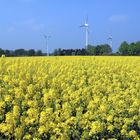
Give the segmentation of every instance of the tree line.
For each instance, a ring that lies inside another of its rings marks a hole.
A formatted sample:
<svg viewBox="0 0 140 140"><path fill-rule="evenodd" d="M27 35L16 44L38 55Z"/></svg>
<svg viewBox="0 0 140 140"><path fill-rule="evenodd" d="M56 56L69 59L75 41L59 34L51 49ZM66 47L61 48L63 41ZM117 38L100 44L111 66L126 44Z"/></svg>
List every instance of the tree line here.
<svg viewBox="0 0 140 140"><path fill-rule="evenodd" d="M56 49L51 53L48 55L57 56L69 56L74 55L72 56L81 55L93 55L97 56L102 55L120 55L127 56L140 55L140 41L131 43L130 44L125 41L121 43L120 47L119 47L117 52L112 52L112 48L108 44L96 45L97 46L92 45L88 45L87 48L88 49L62 49L60 48ZM4 55L7 56L44 56L48 54L42 52L41 50L37 50L37 51L33 49L26 50L24 49L17 49L13 51L11 50L4 50L0 48L0 56Z"/></svg>
<svg viewBox="0 0 140 140"><path fill-rule="evenodd" d="M52 55L56 56L58 55L62 56L73 55L109 55L113 52L112 51L111 47L107 44L102 44L104 45L96 45L98 46L89 45L88 44L87 49L64 49L58 48L60 49L55 49Z"/></svg>
<svg viewBox="0 0 140 140"><path fill-rule="evenodd" d="M58 48L60 49L55 49L52 55L56 56L57 55L63 56L68 55L93 55L97 56L106 55L112 55L129 56L139 56L140 54L140 41L131 43L130 44L125 41L121 43L120 47L119 47L117 52L112 52L112 47L111 49L110 45L106 44L98 45L97 46L89 45L88 44L87 49L64 49Z"/></svg>
<svg viewBox="0 0 140 140"><path fill-rule="evenodd" d="M140 41L139 41L135 43L134 42L129 44L129 42L128 44L125 40L124 42L122 42L119 48L118 52L120 55L124 55L133 56L133 55L138 56L140 55Z"/></svg>
<svg viewBox="0 0 140 140"><path fill-rule="evenodd" d="M4 50L0 48L0 56L4 55L7 56L43 56L47 54L45 54L40 50L35 51L34 49L24 50L26 49L17 49L13 51L14 50L7 50L9 49L5 50Z"/></svg>

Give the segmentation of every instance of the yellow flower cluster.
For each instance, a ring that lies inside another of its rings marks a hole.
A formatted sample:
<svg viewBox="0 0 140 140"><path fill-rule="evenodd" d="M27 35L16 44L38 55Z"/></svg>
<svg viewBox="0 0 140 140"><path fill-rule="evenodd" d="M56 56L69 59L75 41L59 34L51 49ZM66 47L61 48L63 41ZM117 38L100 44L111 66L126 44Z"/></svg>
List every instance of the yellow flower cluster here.
<svg viewBox="0 0 140 140"><path fill-rule="evenodd" d="M137 140L140 139L140 57L94 57L96 56L88 57L55 57L9 58L8 57L0 58L0 139L35 140L47 139L54 140L72 140L70 139L78 140L101 139L103 140L108 139L112 140L121 139L133 139Z"/></svg>

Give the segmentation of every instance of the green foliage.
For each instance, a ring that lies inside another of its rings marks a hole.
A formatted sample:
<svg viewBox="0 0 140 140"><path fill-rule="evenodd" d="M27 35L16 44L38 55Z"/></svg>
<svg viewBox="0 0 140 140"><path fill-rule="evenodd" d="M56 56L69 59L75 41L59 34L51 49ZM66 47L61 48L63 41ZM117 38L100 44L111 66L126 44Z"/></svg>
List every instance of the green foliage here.
<svg viewBox="0 0 140 140"><path fill-rule="evenodd" d="M129 44L125 41L122 43L121 44L119 48L119 52L121 55L125 55L136 56L140 55L140 42L133 43Z"/></svg>
<svg viewBox="0 0 140 140"><path fill-rule="evenodd" d="M87 50L88 54L91 55L109 55L113 52L112 51L111 47L107 44L102 44L104 45L91 46L93 45L88 45Z"/></svg>
<svg viewBox="0 0 140 140"><path fill-rule="evenodd" d="M128 55L129 53L128 54L129 50L129 44L125 41L123 42L122 42L119 49L119 53L122 55Z"/></svg>
<svg viewBox="0 0 140 140"><path fill-rule="evenodd" d="M0 56L4 55L7 56L42 56L46 54L43 54L41 50L34 51L36 50L33 49L28 50L22 49L17 49L13 51L9 50L4 50L0 48Z"/></svg>
<svg viewBox="0 0 140 140"><path fill-rule="evenodd" d="M3 51L0 47L0 55L1 57L4 53L4 49Z"/></svg>

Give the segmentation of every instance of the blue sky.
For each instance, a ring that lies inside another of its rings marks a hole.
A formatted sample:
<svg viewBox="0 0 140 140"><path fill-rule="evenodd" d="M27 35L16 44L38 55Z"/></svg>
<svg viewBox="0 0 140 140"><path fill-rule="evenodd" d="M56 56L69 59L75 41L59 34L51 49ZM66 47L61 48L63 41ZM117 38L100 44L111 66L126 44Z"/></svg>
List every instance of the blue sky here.
<svg viewBox="0 0 140 140"><path fill-rule="evenodd" d="M116 51L121 42L125 40L129 42L134 42L140 40L140 12L139 8L140 4L140 0L84 0L1 0L0 3L0 48L6 49L10 49L10 50L19 48L30 49L41 49L44 53L46 50L45 41L43 37L43 34L51 35L51 39L49 41L49 51L52 52L56 48L83 48L85 43L85 30L79 27L83 23L87 14L89 18L90 32L89 43L94 45L107 43L107 37L111 34L113 37L113 50Z"/></svg>

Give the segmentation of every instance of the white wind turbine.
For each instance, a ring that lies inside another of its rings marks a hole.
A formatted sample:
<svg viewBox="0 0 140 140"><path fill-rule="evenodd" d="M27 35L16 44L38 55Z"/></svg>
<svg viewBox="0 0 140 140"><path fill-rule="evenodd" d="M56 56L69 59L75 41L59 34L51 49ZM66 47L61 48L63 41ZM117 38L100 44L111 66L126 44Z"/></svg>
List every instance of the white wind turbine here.
<svg viewBox="0 0 140 140"><path fill-rule="evenodd" d="M79 27L85 28L86 32L86 36L85 45L85 49L87 49L89 38L89 30L88 17L87 17L85 21L85 24L84 24Z"/></svg>
<svg viewBox="0 0 140 140"><path fill-rule="evenodd" d="M49 56L49 51L48 42L51 37L52 36L46 35L44 33L43 37L44 36L46 42L47 52L47 56Z"/></svg>

